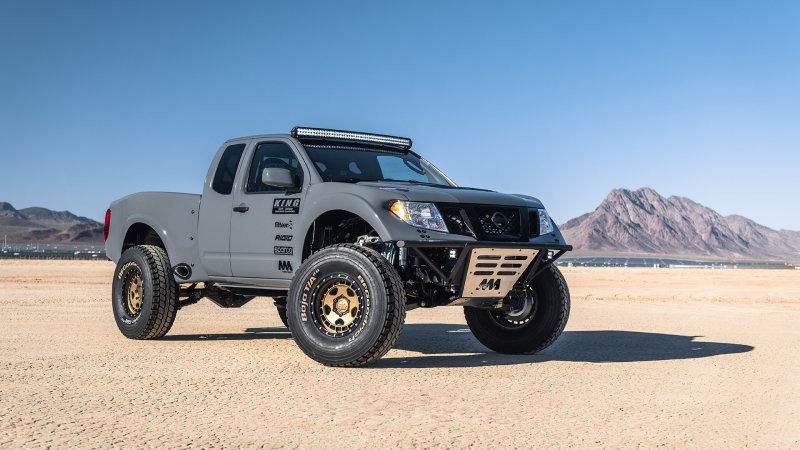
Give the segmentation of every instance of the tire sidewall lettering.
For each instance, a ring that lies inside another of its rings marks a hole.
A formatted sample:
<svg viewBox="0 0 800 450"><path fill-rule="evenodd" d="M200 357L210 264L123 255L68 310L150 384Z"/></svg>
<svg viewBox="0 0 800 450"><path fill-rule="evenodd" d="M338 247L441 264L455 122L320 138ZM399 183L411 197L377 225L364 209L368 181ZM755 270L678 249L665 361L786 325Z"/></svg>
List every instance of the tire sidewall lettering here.
<svg viewBox="0 0 800 450"><path fill-rule="evenodd" d="M371 312L371 297L369 288L365 280L361 274L357 274L356 279L364 295L364 312L359 327L348 337L348 341L352 342L365 330L368 325Z"/></svg>
<svg viewBox="0 0 800 450"><path fill-rule="evenodd" d="M114 289L118 292L119 298L116 293L114 297L115 307L118 311L117 314L120 321L129 326L134 326L144 314L141 313L135 316L131 316L127 313L125 293L125 282L128 276L134 271L138 272L142 279L142 284L146 283L146 276L139 263L133 260L123 264L117 271L117 282L118 286ZM147 297L147 289L145 288L143 293L143 297L142 301L145 302Z"/></svg>
<svg viewBox="0 0 800 450"><path fill-rule="evenodd" d="M300 315L301 321L307 322L311 319L308 314L309 308L309 294L317 279L320 269L318 268L313 271L304 284L300 302Z"/></svg>
<svg viewBox="0 0 800 450"><path fill-rule="evenodd" d="M118 274L117 276L118 280L122 281L124 276L129 268L132 267L139 269L139 268L138 264L134 261L130 261L126 263L118 270ZM141 273L141 268L140 271Z"/></svg>

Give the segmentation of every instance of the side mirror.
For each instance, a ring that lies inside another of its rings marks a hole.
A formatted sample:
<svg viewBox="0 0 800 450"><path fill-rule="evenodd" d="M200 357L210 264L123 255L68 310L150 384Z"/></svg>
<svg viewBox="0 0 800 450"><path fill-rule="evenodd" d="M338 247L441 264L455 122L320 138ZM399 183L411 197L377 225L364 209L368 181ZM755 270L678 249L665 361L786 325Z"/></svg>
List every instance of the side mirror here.
<svg viewBox="0 0 800 450"><path fill-rule="evenodd" d="M283 168L263 168L261 180L263 184L276 187L285 188L292 188L296 186L290 170Z"/></svg>

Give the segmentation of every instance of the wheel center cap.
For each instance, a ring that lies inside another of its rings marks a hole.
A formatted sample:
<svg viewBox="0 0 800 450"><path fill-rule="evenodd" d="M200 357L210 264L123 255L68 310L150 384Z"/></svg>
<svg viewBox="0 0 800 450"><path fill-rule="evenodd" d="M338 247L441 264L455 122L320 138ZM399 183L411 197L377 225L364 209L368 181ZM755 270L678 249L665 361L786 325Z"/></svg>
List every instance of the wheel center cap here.
<svg viewBox="0 0 800 450"><path fill-rule="evenodd" d="M349 311L349 299L348 301L345 297L341 297L335 301L335 311L341 316L345 314Z"/></svg>

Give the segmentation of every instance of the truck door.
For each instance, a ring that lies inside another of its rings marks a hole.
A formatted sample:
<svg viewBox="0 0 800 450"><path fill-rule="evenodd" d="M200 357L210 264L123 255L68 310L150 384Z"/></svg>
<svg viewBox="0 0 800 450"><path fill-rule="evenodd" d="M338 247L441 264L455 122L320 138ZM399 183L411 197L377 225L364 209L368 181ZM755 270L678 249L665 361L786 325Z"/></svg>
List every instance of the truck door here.
<svg viewBox="0 0 800 450"><path fill-rule="evenodd" d="M255 143L247 169L244 187L235 191L231 220L230 249L232 273L236 277L275 278L290 279L295 269L293 265L296 256L301 254L304 237L298 227L298 220L306 190L304 186L305 180L303 168L290 140L272 139ZM286 188L271 186L262 183L262 172L268 168L283 168L289 170L297 188Z"/></svg>
<svg viewBox="0 0 800 450"><path fill-rule="evenodd" d="M230 251L230 214L233 203L236 177L241 158L246 147L246 142L228 144L218 155L212 163L207 176L200 207L198 228L200 257L207 274L213 276L231 276Z"/></svg>

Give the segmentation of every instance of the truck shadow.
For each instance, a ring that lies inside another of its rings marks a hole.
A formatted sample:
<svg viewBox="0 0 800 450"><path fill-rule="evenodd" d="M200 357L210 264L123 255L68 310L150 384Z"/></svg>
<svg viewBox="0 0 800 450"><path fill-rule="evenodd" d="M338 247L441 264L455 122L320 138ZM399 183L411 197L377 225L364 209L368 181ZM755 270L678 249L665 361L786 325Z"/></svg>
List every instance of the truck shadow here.
<svg viewBox="0 0 800 450"><path fill-rule="evenodd" d="M288 329L283 327L265 327L261 328L246 328L243 333L218 333L198 334L176 335L166 335L159 340L168 341L199 341L203 340L212 341L225 341L223 340L233 341L267 339L291 339L292 337Z"/></svg>
<svg viewBox="0 0 800 450"><path fill-rule="evenodd" d="M372 368L430 368L500 366L555 361L601 363L619 363L703 358L713 356L749 352L755 347L741 344L699 341L700 336L694 336L615 330L565 331L553 346L536 355L505 355L491 352L476 340L466 325L454 324L406 324L402 334L393 348L415 353L407 356L396 356L394 351L367 367ZM270 339L291 339L291 333L284 327L246 328L243 333L169 335L160 339L166 341L232 341Z"/></svg>
<svg viewBox="0 0 800 450"><path fill-rule="evenodd" d="M748 352L755 348L749 345L702 341L700 336L692 336L617 330L565 331L553 346L536 355L506 355L490 352L474 338L466 325L448 324L407 324L394 348L422 354L397 357L391 353L368 367L377 368L418 368L499 366L554 361L601 363L616 363L691 359Z"/></svg>

